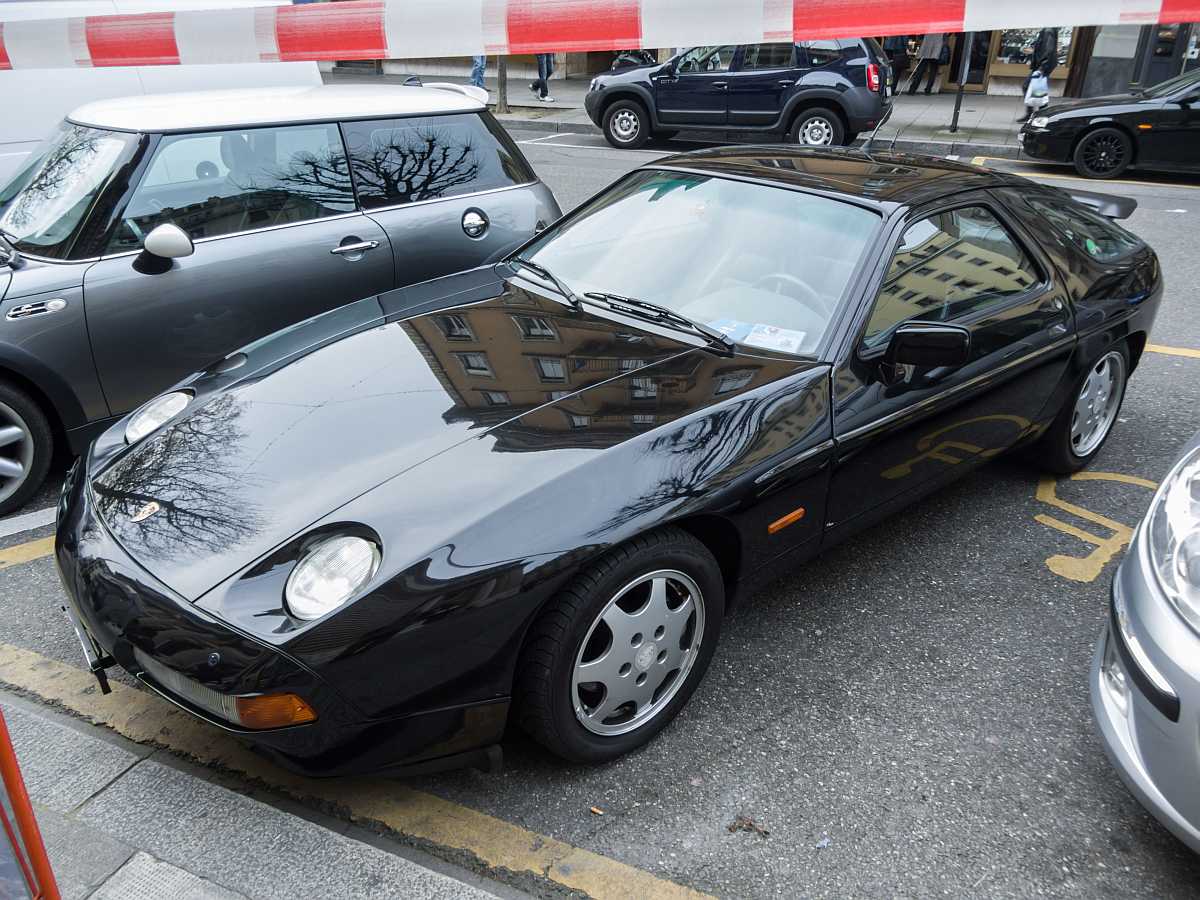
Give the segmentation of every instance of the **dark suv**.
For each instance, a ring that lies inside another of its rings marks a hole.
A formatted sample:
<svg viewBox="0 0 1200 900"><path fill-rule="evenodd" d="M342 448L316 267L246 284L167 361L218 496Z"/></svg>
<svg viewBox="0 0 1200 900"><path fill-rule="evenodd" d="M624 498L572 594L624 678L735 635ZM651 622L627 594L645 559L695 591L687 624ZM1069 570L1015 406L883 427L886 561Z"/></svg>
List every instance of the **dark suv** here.
<svg viewBox="0 0 1200 900"><path fill-rule="evenodd" d="M593 80L584 103L589 116L603 131L608 141L617 148L637 148L652 136L668 139L681 130L765 132L789 136L793 142L812 145L849 144L861 132L875 127L891 103L890 69L877 42L868 38L816 40L806 42L691 47L664 62L602 74Z"/></svg>

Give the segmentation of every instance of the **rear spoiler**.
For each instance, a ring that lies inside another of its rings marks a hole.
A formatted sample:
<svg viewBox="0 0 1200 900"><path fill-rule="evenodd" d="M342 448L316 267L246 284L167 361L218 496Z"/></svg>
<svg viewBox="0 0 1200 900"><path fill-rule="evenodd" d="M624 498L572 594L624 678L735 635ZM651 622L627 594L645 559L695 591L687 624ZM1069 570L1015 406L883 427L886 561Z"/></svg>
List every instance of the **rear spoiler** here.
<svg viewBox="0 0 1200 900"><path fill-rule="evenodd" d="M409 74L403 77L402 85L410 87L423 87L454 92L486 105L489 98L488 90L474 86L441 82L433 82L425 83L419 75Z"/></svg>
<svg viewBox="0 0 1200 900"><path fill-rule="evenodd" d="M1102 215L1111 219L1126 219L1137 209L1137 199L1083 190L1070 189L1066 192L1077 202L1089 207Z"/></svg>

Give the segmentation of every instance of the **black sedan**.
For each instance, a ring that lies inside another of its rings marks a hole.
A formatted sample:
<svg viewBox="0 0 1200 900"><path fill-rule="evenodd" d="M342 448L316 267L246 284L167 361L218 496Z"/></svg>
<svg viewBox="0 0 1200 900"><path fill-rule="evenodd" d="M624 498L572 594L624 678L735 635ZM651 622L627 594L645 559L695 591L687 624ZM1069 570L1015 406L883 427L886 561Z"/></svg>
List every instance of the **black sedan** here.
<svg viewBox="0 0 1200 900"><path fill-rule="evenodd" d="M1182 172L1200 172L1200 70L1195 70L1136 93L1054 104L1032 117L1019 134L1023 152L1030 157L1059 162L1070 162L1081 175L1091 178L1116 178L1131 166L1143 169Z"/></svg>
<svg viewBox="0 0 1200 900"><path fill-rule="evenodd" d="M1162 297L1156 254L1092 207L1128 210L1100 194L1082 197L967 165L900 155L741 146L670 157L629 174L498 264L364 299L248 346L147 404L99 438L65 484L56 549L74 623L94 672L116 663L167 698L304 772L330 774L453 765L494 750L511 721L567 760L601 762L645 744L679 712L708 669L726 615L756 586L1007 450L1034 445L1040 463L1060 473L1084 467L1106 441Z"/></svg>

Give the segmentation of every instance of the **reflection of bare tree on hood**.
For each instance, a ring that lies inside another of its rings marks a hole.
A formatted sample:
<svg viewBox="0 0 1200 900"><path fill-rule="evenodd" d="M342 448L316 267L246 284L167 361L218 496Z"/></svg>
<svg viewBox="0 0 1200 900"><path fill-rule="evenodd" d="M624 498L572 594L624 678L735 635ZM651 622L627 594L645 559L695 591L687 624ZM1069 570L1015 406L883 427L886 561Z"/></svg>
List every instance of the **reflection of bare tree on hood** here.
<svg viewBox="0 0 1200 900"><path fill-rule="evenodd" d="M105 521L119 539L133 539L148 552L166 558L202 551L218 551L249 536L261 526L259 510L245 500L244 488L250 485L242 466L235 465L246 434L237 424L245 408L230 394L221 395L193 414L145 441L91 484ZM153 501L161 509L140 524L131 519Z"/></svg>

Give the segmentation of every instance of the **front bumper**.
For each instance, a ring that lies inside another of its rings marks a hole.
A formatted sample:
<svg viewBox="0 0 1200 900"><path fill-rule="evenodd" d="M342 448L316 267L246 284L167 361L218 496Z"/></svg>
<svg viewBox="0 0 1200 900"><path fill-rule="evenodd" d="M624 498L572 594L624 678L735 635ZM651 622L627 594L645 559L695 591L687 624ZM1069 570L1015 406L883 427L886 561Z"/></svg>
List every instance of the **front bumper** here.
<svg viewBox="0 0 1200 900"><path fill-rule="evenodd" d="M1018 142L1023 153L1029 157L1057 162L1070 162L1073 136L1063 134L1047 129L1031 129L1027 124L1018 132Z"/></svg>
<svg viewBox="0 0 1200 900"><path fill-rule="evenodd" d="M1094 717L1107 754L1128 788L1159 821L1194 851L1200 853L1200 638L1190 630L1158 592L1157 585L1143 575L1140 530L1113 581L1113 599L1122 598L1134 645L1126 639L1112 614L1098 642L1090 674L1090 690ZM1116 666L1124 673L1125 699L1109 683L1106 668Z"/></svg>
<svg viewBox="0 0 1200 900"><path fill-rule="evenodd" d="M591 121L598 127L603 127L600 114L603 103L603 90L589 90L584 99L584 105L585 111Z"/></svg>
<svg viewBox="0 0 1200 900"><path fill-rule="evenodd" d="M95 651L94 669L115 663L169 701L217 727L233 733L285 767L305 775L321 776L430 770L489 761L488 746L500 738L507 713L507 702L455 708L384 719L367 717L316 672L286 652L258 640L188 602L143 570L112 537L93 507L87 486L88 465L85 457L69 474L60 502L56 557L73 623L82 630L86 656L89 643ZM317 721L278 729L250 730L213 713L213 694L225 697L291 692L306 700L317 712Z"/></svg>

